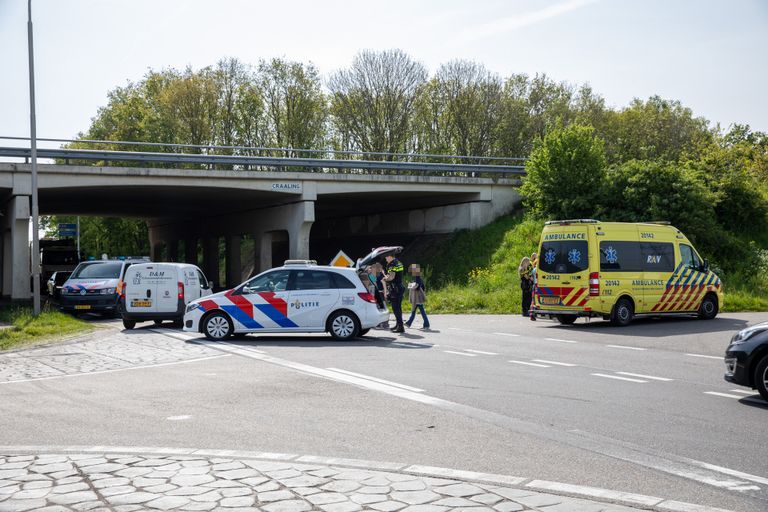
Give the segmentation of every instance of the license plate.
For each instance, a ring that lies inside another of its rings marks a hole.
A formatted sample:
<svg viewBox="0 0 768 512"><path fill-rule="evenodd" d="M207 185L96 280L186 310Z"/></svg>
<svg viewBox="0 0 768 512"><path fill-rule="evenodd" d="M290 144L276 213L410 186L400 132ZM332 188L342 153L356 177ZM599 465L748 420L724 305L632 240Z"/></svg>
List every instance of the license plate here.
<svg viewBox="0 0 768 512"><path fill-rule="evenodd" d="M78 310L86 310L91 309L91 306L89 305L75 305L75 309Z"/></svg>
<svg viewBox="0 0 768 512"><path fill-rule="evenodd" d="M131 303L131 307L151 307L151 300L132 300Z"/></svg>
<svg viewBox="0 0 768 512"><path fill-rule="evenodd" d="M558 297L541 297L541 304L550 305L559 305L560 303L560 298Z"/></svg>

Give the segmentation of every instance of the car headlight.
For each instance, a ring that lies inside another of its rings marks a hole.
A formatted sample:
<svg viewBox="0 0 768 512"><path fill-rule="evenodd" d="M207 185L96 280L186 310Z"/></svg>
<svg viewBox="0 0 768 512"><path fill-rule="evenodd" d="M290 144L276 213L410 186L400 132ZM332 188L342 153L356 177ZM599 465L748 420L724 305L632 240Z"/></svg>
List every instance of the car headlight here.
<svg viewBox="0 0 768 512"><path fill-rule="evenodd" d="M731 344L741 344L746 342L755 335L763 332L768 330L768 322L764 322L759 324L746 328L738 332L731 340Z"/></svg>
<svg viewBox="0 0 768 512"><path fill-rule="evenodd" d="M107 295L114 294L115 292L115 288L105 288L99 290L99 294L103 295Z"/></svg>
<svg viewBox="0 0 768 512"><path fill-rule="evenodd" d="M199 305L196 303L191 303L187 305L185 312L185 314L193 311L198 308Z"/></svg>

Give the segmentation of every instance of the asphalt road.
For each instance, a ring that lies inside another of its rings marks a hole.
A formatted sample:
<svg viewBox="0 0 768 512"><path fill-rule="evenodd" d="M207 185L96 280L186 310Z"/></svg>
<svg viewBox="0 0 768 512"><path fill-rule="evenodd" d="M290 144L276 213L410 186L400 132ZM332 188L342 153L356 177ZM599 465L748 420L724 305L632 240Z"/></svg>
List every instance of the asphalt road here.
<svg viewBox="0 0 768 512"><path fill-rule="evenodd" d="M363 340L342 344L324 336L245 336L220 345L177 331L148 327L116 336L125 342L124 354L137 354L157 343L165 351L204 350L199 360L153 367L151 356L142 356L143 368L0 384L0 444L162 446L266 451L403 462L531 477L663 497L746 512L768 509L768 446L765 441L768 406L755 392L723 382L723 352L734 331L764 319L765 314L725 314L710 322L690 319L640 320L625 328L612 328L602 321L565 326L513 316L433 316L431 332L412 330L399 337L384 331L373 331Z"/></svg>

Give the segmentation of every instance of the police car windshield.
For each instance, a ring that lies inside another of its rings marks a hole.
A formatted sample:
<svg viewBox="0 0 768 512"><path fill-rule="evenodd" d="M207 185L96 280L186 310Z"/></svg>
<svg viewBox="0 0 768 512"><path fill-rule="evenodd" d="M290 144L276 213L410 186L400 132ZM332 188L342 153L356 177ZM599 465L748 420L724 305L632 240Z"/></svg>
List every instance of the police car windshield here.
<svg viewBox="0 0 768 512"><path fill-rule="evenodd" d="M73 273L70 279L90 279L94 278L109 279L116 279L120 277L120 273L122 266L122 262L94 262L90 263L82 263Z"/></svg>
<svg viewBox="0 0 768 512"><path fill-rule="evenodd" d="M565 241L552 241L543 243L539 257L539 268L543 271L548 273L567 274L575 273L583 271L588 268L588 246L586 241L580 240L569 240Z"/></svg>

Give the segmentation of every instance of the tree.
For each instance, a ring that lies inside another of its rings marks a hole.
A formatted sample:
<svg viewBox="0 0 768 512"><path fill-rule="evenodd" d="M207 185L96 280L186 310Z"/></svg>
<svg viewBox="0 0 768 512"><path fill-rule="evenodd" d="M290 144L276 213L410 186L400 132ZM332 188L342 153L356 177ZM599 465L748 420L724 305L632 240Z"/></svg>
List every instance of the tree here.
<svg viewBox="0 0 768 512"><path fill-rule="evenodd" d="M343 148L368 152L385 152L398 153L411 151L411 131L416 100L427 79L426 68L399 49L379 52L363 51L356 55L350 69L337 72L331 76L329 83L332 120L338 134L336 139L344 144Z"/></svg>
<svg viewBox="0 0 768 512"><path fill-rule="evenodd" d="M326 139L327 106L325 97L322 92L318 72L314 66L274 59L268 62L262 60L258 74L260 87L265 103L266 116L270 124L268 130L271 136L271 145L282 148L306 149L321 147ZM296 152L291 152L291 156L298 156Z"/></svg>
<svg viewBox="0 0 768 512"><path fill-rule="evenodd" d="M542 140L538 138L526 164L527 175L521 189L525 204L533 213L547 218L560 219L567 219L589 217L594 214L605 176L605 158L603 141L595 136L592 126L571 125L553 129L546 134Z"/></svg>

